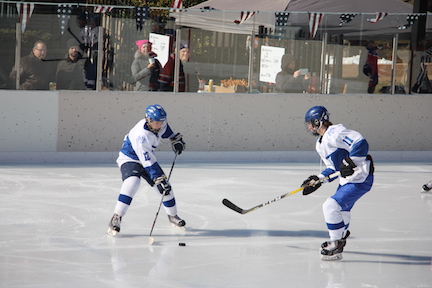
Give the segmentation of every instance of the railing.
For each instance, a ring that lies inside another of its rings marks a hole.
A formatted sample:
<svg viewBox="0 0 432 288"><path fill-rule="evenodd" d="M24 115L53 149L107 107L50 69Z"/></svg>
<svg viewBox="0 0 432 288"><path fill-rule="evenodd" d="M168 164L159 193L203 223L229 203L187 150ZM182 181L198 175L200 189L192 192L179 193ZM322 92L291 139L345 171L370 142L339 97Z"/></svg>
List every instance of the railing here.
<svg viewBox="0 0 432 288"><path fill-rule="evenodd" d="M427 14L397 13L331 13L244 11L225 11L209 9L185 9L174 11L164 8L149 8L143 11L145 17L139 18L135 7L121 6L109 6L107 11L98 11L98 5L57 4L37 2L33 4L33 13L18 12L20 7L27 7L31 11L31 3L8 1L0 1L0 48L2 55L0 70L0 89L42 89L134 91L138 88L146 90L150 82L133 74L131 68L137 49L136 40L149 39L153 42L153 49L162 65L166 63L176 47L178 52L186 44L190 53L186 62L176 57L172 91L176 92L225 93L321 93L326 94L402 93L410 94L419 74L427 76L427 71L421 69L420 61L428 45L428 41L417 42L418 35L425 35L431 22ZM376 87L369 87L375 76L366 76L362 71L368 57L367 43L375 47L378 77ZM35 65L23 58L34 51L34 43L42 39L46 44L46 56ZM79 61L64 61L71 46L78 46L82 57ZM431 93L432 89L427 77L423 77L416 92ZM289 68L289 59L295 59L295 66ZM32 85L32 81L43 81L42 86ZM179 69L181 65L184 72L184 79ZM210 78L214 83L211 88L208 84ZM30 81L30 85L22 85L26 81ZM282 64L287 64L282 72Z"/></svg>

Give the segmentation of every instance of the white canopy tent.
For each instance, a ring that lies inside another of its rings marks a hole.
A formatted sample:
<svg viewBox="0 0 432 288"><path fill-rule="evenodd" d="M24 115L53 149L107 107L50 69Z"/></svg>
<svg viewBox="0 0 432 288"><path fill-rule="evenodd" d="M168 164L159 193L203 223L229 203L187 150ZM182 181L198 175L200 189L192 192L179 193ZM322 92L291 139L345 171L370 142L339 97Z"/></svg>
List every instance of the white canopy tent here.
<svg viewBox="0 0 432 288"><path fill-rule="evenodd" d="M399 30L398 27L406 24L406 14L413 12L413 6L400 0L365 0L361 1L353 0L336 1L332 0L281 0L269 1L247 0L210 0L177 12L172 12L171 16L176 17L176 24L183 26L203 29L212 31L241 34L257 33L260 25L275 31L276 12L285 12L290 13L287 24L287 29L298 28L309 29L309 23L308 12L326 13L318 28L320 30L325 30L335 34L356 34L362 33L383 35L383 34L407 33L410 29ZM386 12L392 16L375 23L371 23L366 19L373 18L376 12ZM342 13L358 14L351 22L344 24L341 28L339 19ZM241 23L241 17L252 12L256 12L248 19Z"/></svg>

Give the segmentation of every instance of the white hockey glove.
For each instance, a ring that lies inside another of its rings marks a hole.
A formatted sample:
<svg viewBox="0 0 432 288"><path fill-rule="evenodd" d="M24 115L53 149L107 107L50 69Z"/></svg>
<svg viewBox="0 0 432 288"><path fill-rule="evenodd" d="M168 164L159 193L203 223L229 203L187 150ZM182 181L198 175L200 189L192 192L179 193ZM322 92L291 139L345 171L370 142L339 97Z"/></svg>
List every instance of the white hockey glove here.
<svg viewBox="0 0 432 288"><path fill-rule="evenodd" d="M163 175L158 177L153 181L161 194L164 193L164 195L169 195L171 191L171 186L167 179L165 175Z"/></svg>
<svg viewBox="0 0 432 288"><path fill-rule="evenodd" d="M185 150L186 146L185 142L182 139L182 135L179 133L178 133L173 137L171 139L172 148L175 153L179 155Z"/></svg>

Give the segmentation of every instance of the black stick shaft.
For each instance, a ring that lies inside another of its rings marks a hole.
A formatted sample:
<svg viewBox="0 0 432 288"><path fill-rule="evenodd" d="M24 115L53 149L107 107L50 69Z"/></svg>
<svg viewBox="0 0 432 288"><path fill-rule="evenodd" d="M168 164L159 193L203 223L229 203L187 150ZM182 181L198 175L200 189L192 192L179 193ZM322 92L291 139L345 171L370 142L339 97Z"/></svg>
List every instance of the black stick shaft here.
<svg viewBox="0 0 432 288"><path fill-rule="evenodd" d="M162 205L165 194L166 193L162 193L162 195L159 207L155 216L155 218L150 232L149 237L151 237L153 230L155 226L161 206ZM173 170L176 159L178 154L176 152L171 168L169 175L167 179L168 182L170 180L171 174Z"/></svg>

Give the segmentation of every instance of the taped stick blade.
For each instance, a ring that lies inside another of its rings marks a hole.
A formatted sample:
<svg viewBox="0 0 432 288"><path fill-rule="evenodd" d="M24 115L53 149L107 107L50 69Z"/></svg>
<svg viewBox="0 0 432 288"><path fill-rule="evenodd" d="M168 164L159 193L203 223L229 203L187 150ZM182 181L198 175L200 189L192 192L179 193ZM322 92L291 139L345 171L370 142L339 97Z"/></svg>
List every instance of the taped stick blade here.
<svg viewBox="0 0 432 288"><path fill-rule="evenodd" d="M153 237L149 237L148 241L149 245L153 245L154 241L154 238Z"/></svg>
<svg viewBox="0 0 432 288"><path fill-rule="evenodd" d="M237 206L233 203L227 199L223 199L222 203L227 207L233 210L238 213L243 214L245 213L244 210Z"/></svg>

